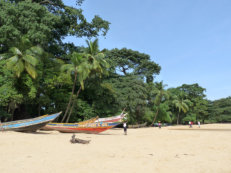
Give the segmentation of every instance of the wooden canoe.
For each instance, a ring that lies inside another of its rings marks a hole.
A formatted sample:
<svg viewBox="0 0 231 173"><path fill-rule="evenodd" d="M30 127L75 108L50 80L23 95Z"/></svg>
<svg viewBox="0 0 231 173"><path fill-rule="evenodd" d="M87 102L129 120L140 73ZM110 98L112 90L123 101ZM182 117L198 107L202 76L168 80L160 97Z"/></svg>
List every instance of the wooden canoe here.
<svg viewBox="0 0 231 173"><path fill-rule="evenodd" d="M28 132L34 132L39 129L40 129L50 122L57 118L61 113L61 112L58 113L50 115L39 116L39 117L29 119L14 121L2 123L0 125L0 131L11 131Z"/></svg>
<svg viewBox="0 0 231 173"><path fill-rule="evenodd" d="M104 122L101 122L97 123L90 123L86 124L70 123L54 123L49 123L48 127L49 126L51 126L51 128L60 132L67 133L82 133L97 134L107 130L120 124L120 122L108 122L110 123Z"/></svg>
<svg viewBox="0 0 231 173"><path fill-rule="evenodd" d="M104 118L100 118L95 121L96 123L103 122L122 122L125 117L127 114L124 114L123 111L120 115L109 117Z"/></svg>
<svg viewBox="0 0 231 173"><path fill-rule="evenodd" d="M145 123L141 124L132 125L128 125L128 128L139 128L146 127L147 123L146 121Z"/></svg>
<svg viewBox="0 0 231 173"><path fill-rule="evenodd" d="M94 123L98 118L98 116L81 122L75 123L49 123L45 126L42 128L40 129L42 130L46 130L50 131L51 130L56 130L52 127L61 126L64 124L75 125L75 124L82 125L90 123Z"/></svg>

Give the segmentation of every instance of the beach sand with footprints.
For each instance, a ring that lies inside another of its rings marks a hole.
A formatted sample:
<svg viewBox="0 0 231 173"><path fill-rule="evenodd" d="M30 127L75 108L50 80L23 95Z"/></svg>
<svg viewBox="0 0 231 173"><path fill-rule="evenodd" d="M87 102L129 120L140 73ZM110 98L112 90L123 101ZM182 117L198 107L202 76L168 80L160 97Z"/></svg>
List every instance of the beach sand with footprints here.
<svg viewBox="0 0 231 173"><path fill-rule="evenodd" d="M62 173L64 172L69 173L94 173L98 172L103 173L151 173L155 172L162 173L195 173L231 173L231 124L213 124L211 125L201 125L200 130L195 124L192 129L187 126L177 126L163 127L159 130L157 127L153 128L128 129L128 135L123 135L123 129L112 129L104 132L98 135L88 134L76 134L77 139L90 140L90 144L71 144L70 141L72 134L65 133L61 133L54 131L39 131L35 133L0 132L0 173L7 173L15 172L20 173L51 173L49 172Z"/></svg>

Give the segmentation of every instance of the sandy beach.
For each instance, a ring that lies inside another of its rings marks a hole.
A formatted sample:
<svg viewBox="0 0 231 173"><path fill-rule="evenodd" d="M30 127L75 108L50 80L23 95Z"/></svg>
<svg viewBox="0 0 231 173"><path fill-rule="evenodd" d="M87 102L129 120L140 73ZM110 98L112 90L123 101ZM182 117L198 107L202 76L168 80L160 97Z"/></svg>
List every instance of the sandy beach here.
<svg viewBox="0 0 231 173"><path fill-rule="evenodd" d="M76 134L76 137L87 140L91 140L89 144L71 144L70 141L72 134L61 133L54 131L39 131L35 133L5 132L0 132L0 173L7 173L15 172L20 173L51 173L49 172L59 173L63 172L70 173L91 173L95 172L106 173L142 173L140 172L151 173L155 172L162 173L191 173L195 172L200 173L231 173L231 124L213 124L211 125L201 125L200 130L196 125L190 130L188 126L178 126L164 127L160 129L152 128L128 129L128 135L125 136L122 129L115 129L109 130L98 135L88 134Z"/></svg>

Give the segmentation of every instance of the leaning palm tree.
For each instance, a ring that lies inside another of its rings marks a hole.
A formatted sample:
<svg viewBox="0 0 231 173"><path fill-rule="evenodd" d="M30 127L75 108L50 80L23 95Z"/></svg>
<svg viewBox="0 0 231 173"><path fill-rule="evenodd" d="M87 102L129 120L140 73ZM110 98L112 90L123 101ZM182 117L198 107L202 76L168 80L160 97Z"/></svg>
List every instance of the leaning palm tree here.
<svg viewBox="0 0 231 173"><path fill-rule="evenodd" d="M22 38L19 44L15 47L10 48L8 53L4 54L3 57L7 59L7 68L8 68L13 71L18 78L20 77L22 72L26 71L31 77L35 79L37 77L37 73L35 67L38 63L38 60L41 55L42 55L43 51L41 47L39 46L33 46L30 42L26 37L22 37Z"/></svg>
<svg viewBox="0 0 231 173"><path fill-rule="evenodd" d="M71 93L67 107L61 122L63 122L65 119L70 108L73 97L75 90L75 88L77 80L77 76L78 72L82 72L81 78L80 79L80 83L83 84L83 81L86 76L90 73L89 69L85 68L85 70L83 70L83 65L81 67L81 64L83 64L85 65L84 60L84 54L79 54L81 53L74 52L71 56L71 63L62 65L61 70L62 72L66 72L70 74L74 74L74 79L72 89L72 93Z"/></svg>
<svg viewBox="0 0 231 173"><path fill-rule="evenodd" d="M77 99L79 95L80 91L84 89L84 81L89 77L96 74L100 74L100 78L102 74L107 75L108 73L107 69L109 68L109 64L104 60L104 54L99 52L98 39L97 39L92 42L93 41L86 41L88 46L86 49L84 56L85 58L78 69L79 74L78 78L81 85L76 93L76 96L73 102L68 116L66 122L68 122L72 113L73 108Z"/></svg>
<svg viewBox="0 0 231 173"><path fill-rule="evenodd" d="M159 112L160 106L160 104L164 101L166 101L169 97L169 96L168 92L164 89L167 85L163 84L163 81L160 82L155 84L156 85L156 89L155 87L154 92L155 96L154 103L157 108L152 124L153 125L156 120L157 117Z"/></svg>
<svg viewBox="0 0 231 173"><path fill-rule="evenodd" d="M174 106L178 109L177 124L179 124L180 113L182 112L186 113L189 109L189 105L191 104L191 101L187 99L185 99L182 97L178 97L174 100L173 101Z"/></svg>

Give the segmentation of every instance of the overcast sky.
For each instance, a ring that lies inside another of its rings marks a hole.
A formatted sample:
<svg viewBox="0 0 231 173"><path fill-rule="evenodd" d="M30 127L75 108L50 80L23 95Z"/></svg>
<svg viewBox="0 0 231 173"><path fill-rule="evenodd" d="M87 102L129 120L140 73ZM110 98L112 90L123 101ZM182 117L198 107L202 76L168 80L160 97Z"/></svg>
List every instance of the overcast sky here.
<svg viewBox="0 0 231 173"><path fill-rule="evenodd" d="M101 49L105 48L109 49L118 48L126 48L135 50L150 55L152 60L159 64L162 69L160 73L155 80L159 81L163 80L169 87L176 87L185 84L191 84L196 83L207 89L206 94L208 99L213 100L231 96L231 4L231 0L139 0L85 0L81 7L84 11L83 13L89 21L96 15L98 15L111 23L109 33L104 37L99 37L99 43ZM74 38L66 38L66 42L73 42L78 46L82 45L86 46L84 39ZM75 0L63 0L68 5L75 6Z"/></svg>

